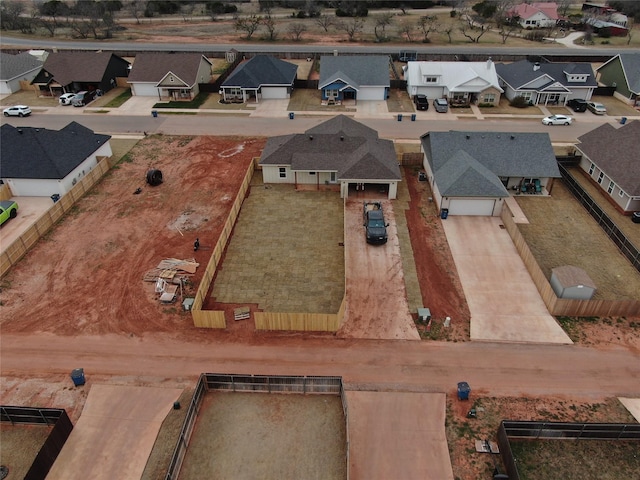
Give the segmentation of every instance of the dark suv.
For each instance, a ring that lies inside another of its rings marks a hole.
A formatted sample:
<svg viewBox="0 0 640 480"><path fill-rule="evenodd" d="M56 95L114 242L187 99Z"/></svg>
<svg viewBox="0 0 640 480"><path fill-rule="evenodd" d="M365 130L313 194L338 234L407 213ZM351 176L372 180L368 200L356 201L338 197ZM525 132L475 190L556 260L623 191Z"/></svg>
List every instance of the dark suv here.
<svg viewBox="0 0 640 480"><path fill-rule="evenodd" d="M587 109L587 103L585 100L579 99L571 99L567 102L567 106L571 108L574 112L585 112Z"/></svg>
<svg viewBox="0 0 640 480"><path fill-rule="evenodd" d="M414 100L415 105L417 110L428 110L429 106L428 101L426 95L418 94L420 95L415 95Z"/></svg>

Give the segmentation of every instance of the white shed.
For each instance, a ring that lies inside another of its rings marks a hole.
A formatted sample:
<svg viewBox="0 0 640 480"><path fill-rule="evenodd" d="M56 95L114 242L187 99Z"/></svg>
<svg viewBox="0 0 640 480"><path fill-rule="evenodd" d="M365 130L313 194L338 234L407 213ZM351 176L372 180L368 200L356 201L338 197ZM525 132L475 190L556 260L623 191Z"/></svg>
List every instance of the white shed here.
<svg viewBox="0 0 640 480"><path fill-rule="evenodd" d="M596 292L596 285L586 272L582 268L568 265L563 266L552 269L551 279L550 282L552 287L558 298L586 300L590 300Z"/></svg>

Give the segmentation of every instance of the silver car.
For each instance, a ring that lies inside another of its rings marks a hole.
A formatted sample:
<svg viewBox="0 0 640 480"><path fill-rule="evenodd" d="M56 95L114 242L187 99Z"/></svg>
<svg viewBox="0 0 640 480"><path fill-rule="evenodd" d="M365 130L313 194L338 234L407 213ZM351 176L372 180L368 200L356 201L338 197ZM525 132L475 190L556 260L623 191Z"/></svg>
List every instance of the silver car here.
<svg viewBox="0 0 640 480"><path fill-rule="evenodd" d="M443 113L447 113L448 111L448 101L444 98L438 98L433 101L433 103L434 107L436 111L436 112Z"/></svg>
<svg viewBox="0 0 640 480"><path fill-rule="evenodd" d="M587 108L593 113L597 115L602 115L606 114L606 108L602 103L592 102L588 102L587 104Z"/></svg>

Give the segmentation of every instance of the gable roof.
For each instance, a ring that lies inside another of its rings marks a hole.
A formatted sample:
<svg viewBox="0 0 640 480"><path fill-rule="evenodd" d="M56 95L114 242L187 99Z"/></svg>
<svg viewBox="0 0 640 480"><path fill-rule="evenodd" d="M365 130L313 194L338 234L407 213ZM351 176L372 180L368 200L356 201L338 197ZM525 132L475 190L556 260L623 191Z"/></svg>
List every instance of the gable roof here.
<svg viewBox="0 0 640 480"><path fill-rule="evenodd" d="M74 51L62 51L50 53L44 63L43 69L51 75L56 82L63 86L69 85L74 82L95 82L99 83L102 81L110 61L115 58L122 62L128 62L115 54L108 52ZM37 83L42 77L42 73L32 82Z"/></svg>
<svg viewBox="0 0 640 480"><path fill-rule="evenodd" d="M447 132L429 132L421 137L423 149L425 151L438 188L446 188L449 196L506 196L509 195L498 177L555 178L561 177L548 133L473 132L449 131Z"/></svg>
<svg viewBox="0 0 640 480"><path fill-rule="evenodd" d="M519 89L526 88L526 85L539 78L547 77L545 82L534 89L538 91L543 90L556 82L568 88L584 87L597 87L595 76L590 63L539 63L539 69L534 70L535 63L525 60L521 60L510 64L500 63L496 64L496 70L497 74L502 80L515 89ZM566 74L575 75L583 74L589 76L585 82L569 81Z"/></svg>
<svg viewBox="0 0 640 480"><path fill-rule="evenodd" d="M596 69L598 71L602 69L610 63L616 61L620 62L627 84L629 90L635 94L640 95L640 53L623 53L615 56L605 63Z"/></svg>
<svg viewBox="0 0 640 480"><path fill-rule="evenodd" d="M21 53L16 55L12 55L0 52L0 79L6 81L11 80L24 74L43 67L43 63L30 54L26 52Z"/></svg>
<svg viewBox="0 0 640 480"><path fill-rule="evenodd" d="M362 55L358 56L342 55L336 56L322 56L320 60L320 71L319 88L321 89L328 85L337 81L341 81L351 86L357 90L364 86L370 86L389 87L390 83L389 68L389 57L378 55Z"/></svg>
<svg viewBox="0 0 640 480"><path fill-rule="evenodd" d="M297 65L284 61L272 56L264 55L258 55L240 64L222 84L223 87L258 88L261 86L291 86L296 78L297 72Z"/></svg>
<svg viewBox="0 0 640 480"><path fill-rule="evenodd" d="M2 155L0 159L0 170L2 178L45 179L63 179L73 170L107 142L111 137L107 135L98 134L74 121L58 131L31 127L14 127L8 124L3 124L0 128L0 134L2 146Z"/></svg>
<svg viewBox="0 0 640 480"><path fill-rule="evenodd" d="M503 93L503 89L500 87L494 63L490 59L485 62L459 62L411 61L407 63L407 69L405 75L408 84L412 86L421 85L432 85L424 82L424 76L439 76L438 86L446 86L449 91L454 92L458 91L469 92L480 92L490 87L493 87Z"/></svg>
<svg viewBox="0 0 640 480"><path fill-rule="evenodd" d="M526 20L539 13L541 13L550 19L556 20L558 19L557 8L557 4L553 2L548 2L544 3L538 3L528 4L524 3L514 6L509 12L509 16L519 16L522 20Z"/></svg>
<svg viewBox="0 0 640 480"><path fill-rule="evenodd" d="M634 120L619 128L614 127L608 123L603 124L578 138L579 143L575 146L595 164L622 189L630 196L640 196L640 151L638 147L638 139L640 139L640 121Z"/></svg>
<svg viewBox="0 0 640 480"><path fill-rule="evenodd" d="M199 53L170 53L161 52L157 53L138 53L135 58L131 71L128 78L128 82L144 82L157 84L161 82L167 75L172 74L184 83L184 85L192 86L198 83L198 72L203 58L209 65L213 65L205 56Z"/></svg>
<svg viewBox="0 0 640 480"><path fill-rule="evenodd" d="M392 141L378 138L377 132L344 115L339 115L301 134L286 135L269 138L261 156L260 165L290 165L292 170L315 171L336 171L338 180L401 180L401 175Z"/></svg>

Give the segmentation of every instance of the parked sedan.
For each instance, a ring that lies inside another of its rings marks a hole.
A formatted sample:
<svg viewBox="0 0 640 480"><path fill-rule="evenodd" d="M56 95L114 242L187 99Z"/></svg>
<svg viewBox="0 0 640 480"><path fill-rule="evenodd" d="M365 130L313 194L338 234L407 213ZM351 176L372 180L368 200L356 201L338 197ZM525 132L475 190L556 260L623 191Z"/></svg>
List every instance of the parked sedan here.
<svg viewBox="0 0 640 480"><path fill-rule="evenodd" d="M603 104L595 102L588 102L587 104L587 108L593 113L597 115L602 115L606 114L606 108Z"/></svg>
<svg viewBox="0 0 640 480"><path fill-rule="evenodd" d="M544 125L570 125L574 119L572 117L564 115L551 115L553 116L546 117L541 120Z"/></svg>
<svg viewBox="0 0 640 480"><path fill-rule="evenodd" d="M59 98L59 103L62 105L71 105L74 98L75 98L76 94L74 93L63 93Z"/></svg>
<svg viewBox="0 0 640 480"><path fill-rule="evenodd" d="M22 117L31 115L31 109L27 106L21 105L12 106L7 108L3 110L3 115L6 117L13 116L17 116Z"/></svg>
<svg viewBox="0 0 640 480"><path fill-rule="evenodd" d="M436 98L438 99L434 99L433 104L436 111L436 112L443 113L447 113L448 109L448 103L447 99L443 98Z"/></svg>

